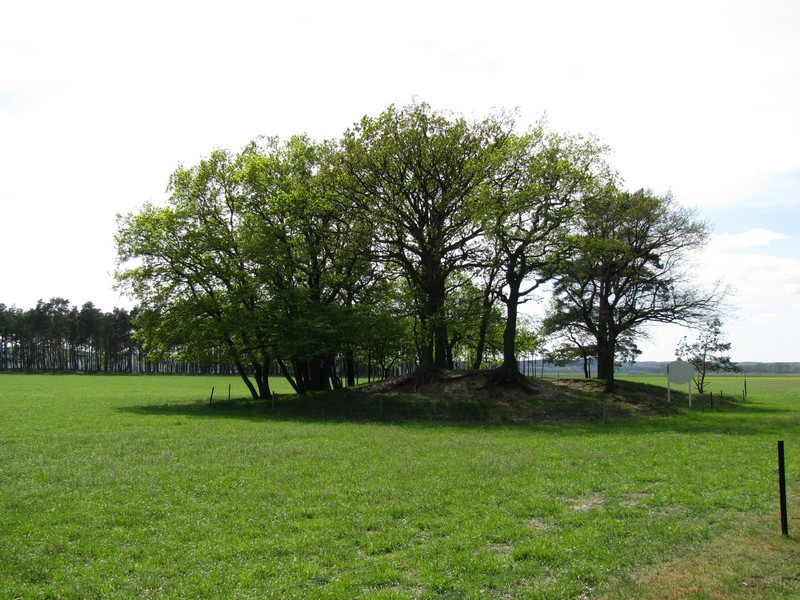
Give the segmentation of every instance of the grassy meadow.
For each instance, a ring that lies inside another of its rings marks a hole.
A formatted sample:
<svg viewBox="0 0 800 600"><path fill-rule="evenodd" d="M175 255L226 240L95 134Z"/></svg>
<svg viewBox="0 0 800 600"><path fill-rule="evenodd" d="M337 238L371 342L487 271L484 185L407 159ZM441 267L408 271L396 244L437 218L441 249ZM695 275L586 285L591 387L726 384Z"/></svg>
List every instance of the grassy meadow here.
<svg viewBox="0 0 800 600"><path fill-rule="evenodd" d="M741 403L742 378L713 378L710 389L738 402L687 407L685 397L674 394L679 410L669 414L591 422L520 425L492 421L306 416L292 408L293 396L279 396L277 403L243 401L247 391L238 379L220 377L44 375L0 374L0 598L661 598L800 597L800 377L748 377L748 401ZM779 535L776 440L785 439L790 507L790 538ZM663 377L637 379L663 386ZM239 402L227 403L228 384ZM216 402L208 404L212 385Z"/></svg>

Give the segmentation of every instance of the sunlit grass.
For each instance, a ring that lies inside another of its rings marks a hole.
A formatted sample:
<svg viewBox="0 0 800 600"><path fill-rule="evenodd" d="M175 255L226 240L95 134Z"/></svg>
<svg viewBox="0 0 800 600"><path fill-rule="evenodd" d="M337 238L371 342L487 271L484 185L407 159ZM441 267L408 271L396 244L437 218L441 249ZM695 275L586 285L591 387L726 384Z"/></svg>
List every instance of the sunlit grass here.
<svg viewBox="0 0 800 600"><path fill-rule="evenodd" d="M0 597L203 597L302 598L577 597L627 590L636 598L647 583L666 594L677 584L660 570L684 556L683 572L714 567L708 551L719 552L720 540L728 540L732 586L738 576L777 598L800 594L800 584L762 562L747 569L748 530L782 556L797 556L796 539L782 540L777 519L776 439L786 440L793 527L797 526L800 412L799 379L748 379L748 401L660 416L581 424L514 425L294 417L292 412L266 403L249 403L244 386L236 378L2 375L0 389ZM742 382L720 377L712 387L733 395ZM241 403L227 405L228 384ZM213 385L216 403L208 405Z"/></svg>

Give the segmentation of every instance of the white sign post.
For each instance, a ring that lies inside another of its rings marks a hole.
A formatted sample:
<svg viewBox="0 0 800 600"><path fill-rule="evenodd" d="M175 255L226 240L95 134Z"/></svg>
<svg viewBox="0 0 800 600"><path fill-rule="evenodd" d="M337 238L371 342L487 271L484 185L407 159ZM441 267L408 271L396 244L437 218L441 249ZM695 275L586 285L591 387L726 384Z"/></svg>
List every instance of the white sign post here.
<svg viewBox="0 0 800 600"><path fill-rule="evenodd" d="M666 364L666 374L668 381L668 402L671 402L670 393L670 383L674 383L678 385L688 384L688 391L689 407L692 406L691 382L694 375L694 370L691 364L679 359Z"/></svg>

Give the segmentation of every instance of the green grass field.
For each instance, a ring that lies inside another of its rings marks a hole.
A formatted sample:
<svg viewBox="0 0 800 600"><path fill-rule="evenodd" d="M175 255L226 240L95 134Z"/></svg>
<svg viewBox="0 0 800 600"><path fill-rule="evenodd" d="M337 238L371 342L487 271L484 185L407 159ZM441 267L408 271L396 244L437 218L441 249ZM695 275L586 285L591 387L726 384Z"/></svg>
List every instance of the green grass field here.
<svg viewBox="0 0 800 600"><path fill-rule="evenodd" d="M247 396L243 385L235 378L149 376L0 375L0 598L216 598L660 598L799 597L800 586L800 378L749 377L747 403L741 403L742 378L714 378L710 390L740 400L712 410L699 404L671 415L616 419L610 422L527 425L292 416L284 396L274 412L268 403L226 403L229 383L235 399ZM790 538L779 535L776 440L785 439L790 506ZM220 402L208 405L212 385ZM637 378L662 385L662 378Z"/></svg>

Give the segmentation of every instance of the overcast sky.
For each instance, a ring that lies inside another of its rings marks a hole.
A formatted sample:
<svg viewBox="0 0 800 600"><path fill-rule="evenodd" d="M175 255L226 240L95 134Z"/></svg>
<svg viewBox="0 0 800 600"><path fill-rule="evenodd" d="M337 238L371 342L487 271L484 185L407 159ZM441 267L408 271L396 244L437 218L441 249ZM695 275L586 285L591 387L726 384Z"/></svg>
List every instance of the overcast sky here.
<svg viewBox="0 0 800 600"><path fill-rule="evenodd" d="M105 310L132 303L113 292L115 214L136 210L145 201L163 201L168 177L180 164L192 165L218 147L237 149L259 134L287 136L304 132L316 139L337 137L365 114L376 116L390 104L406 105L414 98L477 119L494 109L518 109L522 127L546 114L553 130L596 135L612 147L611 161L631 190L643 187L668 192L714 224L714 237L695 262L699 282L724 278L736 287L737 318L725 322L736 361L800 361L800 325L800 2L789 0L640 2L595 0L458 2L408 0L402 3L339 1L116 2L0 1L0 303L29 309L40 299L62 296L78 306L89 300ZM683 330L655 329L641 359L670 360Z"/></svg>

